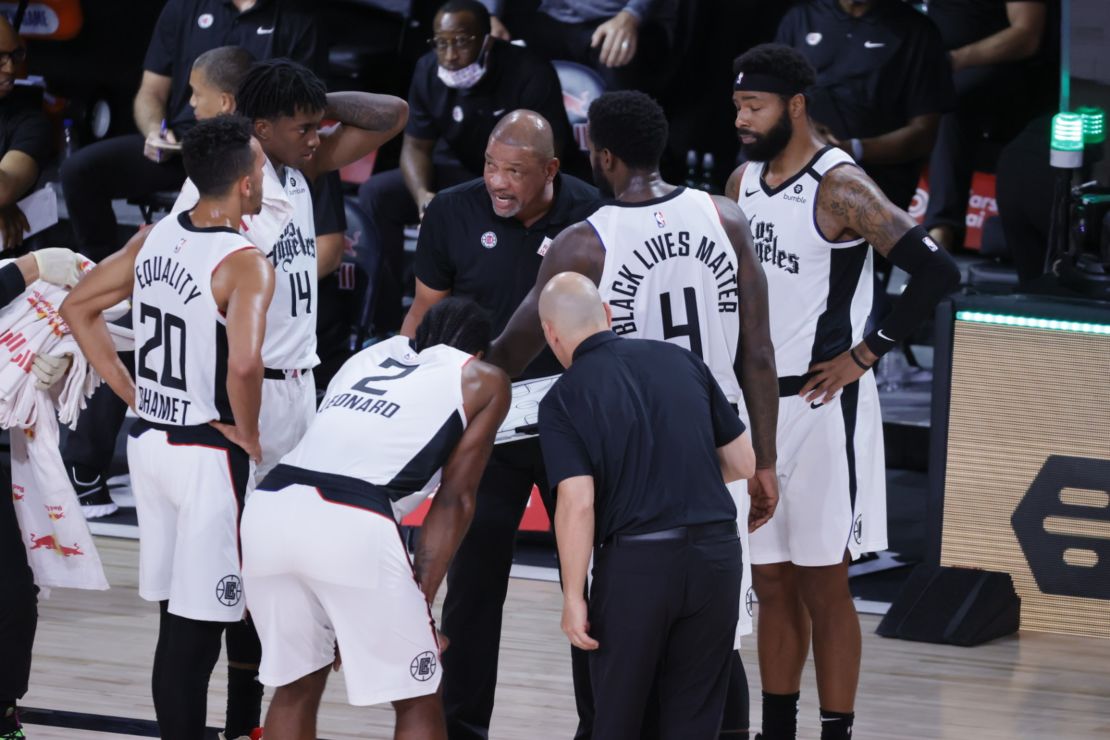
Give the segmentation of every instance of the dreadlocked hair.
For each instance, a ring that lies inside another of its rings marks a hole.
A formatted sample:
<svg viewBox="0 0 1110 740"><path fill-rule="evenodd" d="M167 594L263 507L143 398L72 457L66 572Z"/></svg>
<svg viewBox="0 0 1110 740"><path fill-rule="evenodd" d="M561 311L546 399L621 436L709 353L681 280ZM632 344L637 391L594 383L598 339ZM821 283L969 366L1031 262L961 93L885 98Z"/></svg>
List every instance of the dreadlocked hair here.
<svg viewBox="0 0 1110 740"><path fill-rule="evenodd" d="M254 120L275 120L281 117L293 117L299 112L312 113L322 111L327 107L326 86L310 69L288 59L270 59L253 64L239 87L236 97L238 113Z"/></svg>
<svg viewBox="0 0 1110 740"><path fill-rule="evenodd" d="M458 297L447 297L428 310L415 333L415 349L419 352L428 347L440 344L445 344L469 354L475 354L487 351L491 340L492 332L492 325L486 312L472 300Z"/></svg>

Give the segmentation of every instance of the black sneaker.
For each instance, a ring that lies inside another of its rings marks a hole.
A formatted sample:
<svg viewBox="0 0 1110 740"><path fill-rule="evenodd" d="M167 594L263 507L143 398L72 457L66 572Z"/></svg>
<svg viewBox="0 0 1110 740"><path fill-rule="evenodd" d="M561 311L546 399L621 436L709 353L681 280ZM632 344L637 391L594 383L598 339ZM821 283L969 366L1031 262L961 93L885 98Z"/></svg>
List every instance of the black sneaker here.
<svg viewBox="0 0 1110 740"><path fill-rule="evenodd" d="M119 507L112 499L104 477L101 473L82 465L70 464L66 466L68 477L76 492L83 514L87 520L104 517L115 513Z"/></svg>

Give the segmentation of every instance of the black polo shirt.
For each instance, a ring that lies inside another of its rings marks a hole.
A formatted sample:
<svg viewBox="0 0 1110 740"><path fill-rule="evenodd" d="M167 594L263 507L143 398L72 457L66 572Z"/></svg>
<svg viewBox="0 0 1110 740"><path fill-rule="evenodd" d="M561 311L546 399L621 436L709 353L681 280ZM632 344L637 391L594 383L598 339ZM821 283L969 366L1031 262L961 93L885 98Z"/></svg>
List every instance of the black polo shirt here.
<svg viewBox="0 0 1110 740"><path fill-rule="evenodd" d="M41 170L50 162L54 153L54 139L52 126L43 111L42 90L21 85L16 87L5 97L0 99L0 158L9 151L20 151L32 158Z"/></svg>
<svg viewBox="0 0 1110 740"><path fill-rule="evenodd" d="M559 152L576 152L577 148L564 106L559 79L551 63L533 51L494 39L488 55L487 70L480 82L470 89L451 89L439 80L437 59L434 50L418 60L412 79L408 100L410 106L406 134L415 138L437 141L432 160L439 165L459 165L477 175L483 171L485 149L495 124L507 113L516 109L529 109L539 113L551 124Z"/></svg>
<svg viewBox="0 0 1110 740"><path fill-rule="evenodd" d="M595 541L599 544L615 534L639 534L686 526L736 520L737 509L723 481L716 450L739 437L746 429L703 361L685 349L663 341L620 338L609 330L588 337L575 351L572 365L541 401L539 413L540 441L551 487L573 476L593 476L595 487Z"/></svg>
<svg viewBox="0 0 1110 740"><path fill-rule="evenodd" d="M811 118L827 126L839 140L875 137L905 126L911 118L924 114L948 112L955 104L951 66L936 26L926 17L901 0L881 0L865 15L857 19L842 10L837 0L809 0L788 10L779 28L776 41L797 49L814 65L818 76L816 86L806 94ZM905 209L913 198L923 160L891 165L863 164L866 171L896 204Z"/></svg>
<svg viewBox="0 0 1110 740"><path fill-rule="evenodd" d="M479 178L439 192L429 205L420 227L415 262L415 276L428 287L473 300L489 312L495 336L502 331L517 308L534 286L547 243L567 227L588 217L602 204L596 188L572 176L560 173L556 177L554 203L545 216L528 228L515 218L500 218L494 211L483 179ZM521 378L545 377L559 373L563 369L546 348L526 369Z"/></svg>
<svg viewBox="0 0 1110 740"><path fill-rule="evenodd" d="M231 0L168 0L153 31L144 62L144 70L172 78L166 115L169 126L177 132L190 126L195 120L189 101L190 95L189 78L193 62L201 53L223 46L239 46L248 50L259 60L281 57L287 57L313 68L318 68L324 45L318 44L316 14L305 9L305 3L294 0L259 0L248 10L240 13Z"/></svg>
<svg viewBox="0 0 1110 740"><path fill-rule="evenodd" d="M1009 27L1009 22L1006 6L1011 2L1045 2L1045 0L929 0L927 12L940 31L945 48L951 50L959 48L983 39Z"/></svg>

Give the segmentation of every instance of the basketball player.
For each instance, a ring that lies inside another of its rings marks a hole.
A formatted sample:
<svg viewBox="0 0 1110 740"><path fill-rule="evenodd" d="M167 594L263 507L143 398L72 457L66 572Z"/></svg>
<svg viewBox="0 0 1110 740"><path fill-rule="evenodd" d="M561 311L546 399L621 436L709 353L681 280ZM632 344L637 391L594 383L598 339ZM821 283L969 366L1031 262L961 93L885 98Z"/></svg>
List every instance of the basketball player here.
<svg viewBox="0 0 1110 740"><path fill-rule="evenodd" d="M246 119L224 116L200 122L183 138L182 153L185 169L201 194L196 207L140 233L81 280L60 309L86 357L115 392L139 415L128 440L128 460L140 527L140 596L161 603L161 621L153 671L153 697L161 738L193 740L204 735L208 680L219 653L223 627L242 619L244 608L239 570L238 519L253 463L261 458L258 423L263 369L261 350L275 273L262 253L237 232L242 217L259 211L264 155ZM136 353L134 382L117 355L100 312L128 297L132 298Z"/></svg>
<svg viewBox="0 0 1110 740"><path fill-rule="evenodd" d="M564 271L580 272L593 280L613 311L612 330L620 335L674 341L704 359L730 402L738 405L742 393L751 416L760 486L753 487L749 513L742 483L729 485L747 527L741 527L741 543L746 553L746 531L759 528L771 517L776 504L775 447L776 414L774 354L769 337L764 276L756 258L744 214L729 199L664 183L659 173L659 161L667 139L667 122L662 108L643 92L624 91L604 94L591 104L589 112L589 146L595 181L601 191L617 200L556 237L543 261L536 284L493 347L490 360L513 371L537 353L543 342L536 301L550 277ZM737 734L747 732L747 688L739 653L735 653L724 730ZM751 632L749 605L750 567L746 556L741 623L736 636Z"/></svg>
<svg viewBox="0 0 1110 740"><path fill-rule="evenodd" d="M397 711L396 739L439 740L447 738L443 709L437 690L442 672L437 635L429 608L474 512L476 490L511 397L506 373L479 360L489 343L490 322L482 308L468 300L450 296L431 308L416 331L414 344L401 335L375 345L350 358L335 376L307 434L258 487L248 503L242 524L244 567L250 607L263 644L262 682L277 687L265 724L266 740L313 740L316 736L316 713L330 667L342 661L350 704L361 706L391 701ZM423 526L412 565L397 526L433 490L437 491Z"/></svg>
<svg viewBox="0 0 1110 740"><path fill-rule="evenodd" d="M749 217L757 253L767 274L771 335L775 349L780 395L778 438L781 502L774 520L750 538L755 587L760 603L758 643L764 699L763 740L795 738L799 683L812 632L823 739L850 737L860 661L860 627L848 586L848 560L886 547L885 478L881 418L874 375L869 371L881 355L906 337L960 281L956 265L906 213L892 205L845 151L822 144L808 116L805 89L815 82L815 71L801 54L789 47L769 44L755 47L735 61L735 123L748 161L731 176L727 190ZM912 276L895 309L864 336L872 298L872 247Z"/></svg>

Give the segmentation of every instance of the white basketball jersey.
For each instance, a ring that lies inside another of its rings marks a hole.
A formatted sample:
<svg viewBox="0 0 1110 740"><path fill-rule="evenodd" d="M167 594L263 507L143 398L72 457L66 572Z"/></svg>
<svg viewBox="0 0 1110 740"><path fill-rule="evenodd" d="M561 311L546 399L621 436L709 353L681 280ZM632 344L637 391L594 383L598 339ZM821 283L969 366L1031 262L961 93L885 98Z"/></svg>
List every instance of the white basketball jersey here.
<svg viewBox="0 0 1110 740"><path fill-rule="evenodd" d="M228 349L225 319L218 308L211 290L211 275L227 256L239 250L256 248L235 230L224 228L199 228L192 225L188 211L162 220L151 231L136 257L132 312L136 352L135 359L136 404L138 416L150 421L173 426L200 425L215 420L234 423L226 388Z"/></svg>
<svg viewBox="0 0 1110 740"><path fill-rule="evenodd" d="M768 285L769 320L778 376L804 375L812 363L827 360L849 349L862 339L872 302L873 261L870 246L861 238L833 243L818 231L815 212L819 185L826 171L846 163L856 166L850 155L837 148L828 147L819 152L801 172L771 190L763 181L764 163L748 162L741 179L738 202L749 220L757 254L763 265Z"/></svg>
<svg viewBox="0 0 1110 740"><path fill-rule="evenodd" d="M411 349L408 338L398 336L363 350L347 361L333 379L309 429L297 446L282 459L282 464L360 479L386 490L398 521L417 507L438 485L442 468L468 424L463 406L462 369L473 356L445 345L431 346L418 354Z"/></svg>
<svg viewBox="0 0 1110 740"><path fill-rule="evenodd" d="M267 316L267 325L262 351L265 367L279 370L310 369L319 363L316 353L317 273L316 238L312 197L307 179L300 171L286 167L284 173L284 191L293 208L293 215L276 242L262 247L275 270L275 291Z"/></svg>
<svg viewBox="0 0 1110 740"><path fill-rule="evenodd" d="M612 328L615 333L632 337L671 341L690 350L704 360L728 399L736 403L741 394L734 368L740 329L737 264L736 255L709 193L680 187L665 197L642 203L620 203L604 206L587 219L598 233L606 253L599 291L612 310Z"/></svg>

